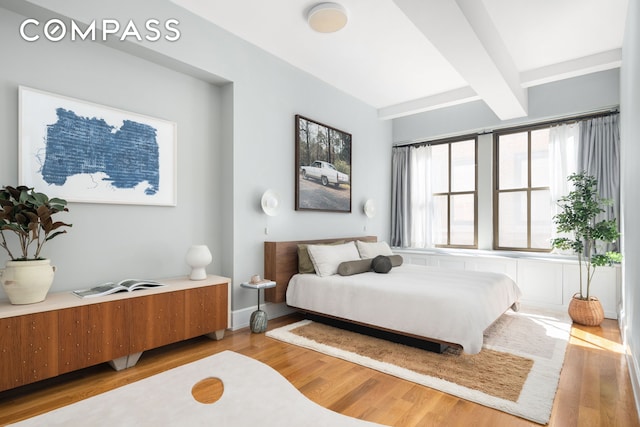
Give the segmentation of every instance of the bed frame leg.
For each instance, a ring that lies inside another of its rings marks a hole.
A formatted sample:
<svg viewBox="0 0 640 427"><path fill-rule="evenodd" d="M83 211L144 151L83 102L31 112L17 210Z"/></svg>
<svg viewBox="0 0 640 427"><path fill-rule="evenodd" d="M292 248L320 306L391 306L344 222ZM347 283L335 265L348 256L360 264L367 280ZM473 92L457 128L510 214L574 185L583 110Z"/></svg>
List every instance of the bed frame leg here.
<svg viewBox="0 0 640 427"><path fill-rule="evenodd" d="M386 330L382 330L362 325L310 313L304 313L307 319L339 328L385 340L421 349L440 354L444 352L449 346L445 344L395 333Z"/></svg>

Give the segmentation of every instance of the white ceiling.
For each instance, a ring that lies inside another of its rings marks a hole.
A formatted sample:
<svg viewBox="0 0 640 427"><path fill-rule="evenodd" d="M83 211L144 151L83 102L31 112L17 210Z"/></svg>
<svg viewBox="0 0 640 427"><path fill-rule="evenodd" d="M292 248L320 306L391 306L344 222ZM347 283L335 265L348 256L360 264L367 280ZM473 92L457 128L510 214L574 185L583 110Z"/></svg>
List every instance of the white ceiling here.
<svg viewBox="0 0 640 427"><path fill-rule="evenodd" d="M348 10L349 20L345 28L335 33L320 34L309 28L306 21L306 12L322 0L171 0L177 4L351 95L377 108L381 118L392 118L482 98L502 120L527 115L527 87L620 66L623 35L628 0L335 0Z"/></svg>

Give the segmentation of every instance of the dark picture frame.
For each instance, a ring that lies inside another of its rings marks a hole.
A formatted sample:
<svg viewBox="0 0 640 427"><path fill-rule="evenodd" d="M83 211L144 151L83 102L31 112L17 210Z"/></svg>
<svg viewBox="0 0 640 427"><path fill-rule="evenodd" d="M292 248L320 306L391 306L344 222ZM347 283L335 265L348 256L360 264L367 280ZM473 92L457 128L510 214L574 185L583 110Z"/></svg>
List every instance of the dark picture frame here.
<svg viewBox="0 0 640 427"><path fill-rule="evenodd" d="M300 115L295 115L295 171L296 175L295 196L295 209L300 210L351 213L351 172L352 138L351 134Z"/></svg>

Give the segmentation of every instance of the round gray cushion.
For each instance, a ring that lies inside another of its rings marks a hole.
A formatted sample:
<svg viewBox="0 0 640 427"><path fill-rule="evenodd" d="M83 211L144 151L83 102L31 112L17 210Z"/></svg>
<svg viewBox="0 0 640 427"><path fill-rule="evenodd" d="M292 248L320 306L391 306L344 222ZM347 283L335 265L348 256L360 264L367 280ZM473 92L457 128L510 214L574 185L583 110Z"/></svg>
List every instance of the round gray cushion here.
<svg viewBox="0 0 640 427"><path fill-rule="evenodd" d="M387 273L391 270L392 266L391 260L386 256L380 255L373 258L371 265L372 269L377 273Z"/></svg>

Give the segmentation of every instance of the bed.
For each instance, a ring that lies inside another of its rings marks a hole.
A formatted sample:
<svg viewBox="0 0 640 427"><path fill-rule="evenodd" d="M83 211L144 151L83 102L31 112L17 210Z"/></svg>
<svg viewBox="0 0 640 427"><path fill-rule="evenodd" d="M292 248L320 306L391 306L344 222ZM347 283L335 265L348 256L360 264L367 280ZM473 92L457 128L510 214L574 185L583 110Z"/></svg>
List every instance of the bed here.
<svg viewBox="0 0 640 427"><path fill-rule="evenodd" d="M278 284L266 296L267 301L282 302L298 310L342 322L413 339L418 339L438 344L437 352L449 345L460 347L468 354L478 353L482 347L484 330L506 311L511 308L516 309L521 293L515 282L505 274L459 270L454 270L404 264L395 266L385 274L368 271L352 275L328 274L298 274L298 244L330 243L338 239L342 242L377 242L374 236L312 241L265 242L265 276Z"/></svg>

